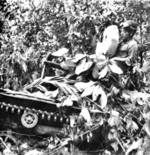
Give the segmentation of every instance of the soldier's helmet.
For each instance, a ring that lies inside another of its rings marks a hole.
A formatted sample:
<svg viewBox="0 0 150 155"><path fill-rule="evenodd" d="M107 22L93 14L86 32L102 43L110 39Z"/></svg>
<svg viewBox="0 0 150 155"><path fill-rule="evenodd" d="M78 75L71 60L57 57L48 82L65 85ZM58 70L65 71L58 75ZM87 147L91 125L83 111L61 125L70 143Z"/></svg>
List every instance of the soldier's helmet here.
<svg viewBox="0 0 150 155"><path fill-rule="evenodd" d="M125 21L125 22L121 24L122 28L130 32L136 32L138 25L135 21L131 20L129 20Z"/></svg>

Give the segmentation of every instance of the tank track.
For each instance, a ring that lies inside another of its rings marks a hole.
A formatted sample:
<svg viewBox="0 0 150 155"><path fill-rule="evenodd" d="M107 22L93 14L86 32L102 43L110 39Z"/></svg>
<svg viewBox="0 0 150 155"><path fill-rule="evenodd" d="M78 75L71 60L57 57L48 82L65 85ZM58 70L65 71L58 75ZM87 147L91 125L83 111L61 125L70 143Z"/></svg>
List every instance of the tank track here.
<svg viewBox="0 0 150 155"><path fill-rule="evenodd" d="M40 119L47 122L47 124L49 124L50 127L51 125L48 123L52 122L55 124L57 122L61 124L65 124L64 128L66 128L66 130L64 130L62 129L64 135L67 136L68 136L67 133L70 134L68 133L72 132L73 127L71 127L71 115L67 115L67 116L63 114L59 113L59 111L55 112L49 112L45 110L39 110L32 108L20 106L9 104L11 103L1 102L0 103L0 110L2 110L7 113L16 114L19 116L26 112L36 113L39 119ZM95 139L92 137L96 136L98 130L99 132L100 128L101 125L99 123L89 129L83 132L77 134L77 136L75 139L69 138L68 142L65 142L65 145L63 146L60 145L60 148L62 148L66 145L69 144L69 141L73 141L73 142L76 146L80 145L79 146L83 147L84 143L88 144L90 145L92 140ZM57 151L57 146L58 148L57 144L53 149L54 153L56 148ZM61 142L65 140L66 139L62 139L64 138L60 139ZM51 139L55 139L54 136L50 136L53 138ZM53 141L49 143L53 143L55 140L51 140ZM30 136L27 134L26 134L26 135Z"/></svg>
<svg viewBox="0 0 150 155"><path fill-rule="evenodd" d="M25 112L29 112L37 114L37 116L43 120L50 121L55 121L53 122L59 121L60 123L64 123L69 124L70 122L70 121L69 117L62 115L61 114L57 112L57 113L39 110L32 108L20 106L14 105L8 104L10 103L0 102L0 109L5 110L7 112L11 112L12 114L16 112L17 112L18 115L23 113Z"/></svg>

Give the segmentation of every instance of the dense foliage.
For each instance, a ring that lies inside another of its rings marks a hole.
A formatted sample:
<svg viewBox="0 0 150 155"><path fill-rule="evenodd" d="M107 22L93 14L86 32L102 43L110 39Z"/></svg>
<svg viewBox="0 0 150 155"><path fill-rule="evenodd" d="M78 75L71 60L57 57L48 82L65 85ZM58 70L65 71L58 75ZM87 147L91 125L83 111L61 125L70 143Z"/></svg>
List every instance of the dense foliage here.
<svg viewBox="0 0 150 155"><path fill-rule="evenodd" d="M147 35L149 30L148 23L149 25L149 5L145 2L122 1L122 2L117 1L112 3L110 3L103 1L100 2L95 0L91 2L87 1L80 2L78 1L45 1L44 3L40 3L36 4L29 1L25 3L17 1L11 1L6 5L2 6L5 11L1 11L2 21L4 23L3 28L3 32L1 35L1 72L6 74L5 87L18 90L21 89L24 84L30 83L33 79L34 74L40 76L42 65L42 58L45 57L48 52L53 52L57 50L61 47L65 47L69 49L72 56L76 53L94 53L95 43L98 36L99 38L105 26L105 22L110 18L119 24L122 21L126 19L136 19L140 26L139 33L137 37L140 44L145 42L149 36Z"/></svg>
<svg viewBox="0 0 150 155"><path fill-rule="evenodd" d="M74 119L77 117L77 123L71 132L77 137L72 141L81 149L92 149L93 145L102 142L93 149L101 149L106 153L110 152L115 154L123 152L127 155L134 151L138 152L144 152L147 146L145 144L148 140L149 132L149 81L148 73L149 69L148 54L149 25L150 21L149 16L150 4L146 1L118 1L108 2L110 1L88 0L83 1L73 0L54 0L41 2L27 1L24 3L20 1L10 1L1 7L1 21L3 24L1 36L0 64L1 74L1 87L16 90L22 90L24 86L30 83L41 76L44 65L43 61L46 57L48 53L54 53L60 49L60 53L67 49L69 51L65 57L61 61L62 55L54 61L58 62L62 62L62 68L69 72L64 74L55 70L55 75L70 77L75 77L71 73L76 73L74 86L78 91L77 93L80 97L80 105L83 111L79 117L75 115ZM102 62L102 69L98 74L95 70L93 60L90 56L95 53L96 41L101 38L102 33L108 20L117 23L119 27L121 22L127 19L135 19L140 26L136 35L136 39L139 44L139 66L136 66L132 72L125 76L119 76L122 72L114 60L110 60ZM69 97L62 100L66 104L72 104L72 100ZM47 75L53 75L52 72L45 71ZM97 134L94 132L98 132L100 139L96 140ZM72 69L72 60L76 67ZM86 117L83 113L87 113ZM92 137L91 134L96 135Z"/></svg>

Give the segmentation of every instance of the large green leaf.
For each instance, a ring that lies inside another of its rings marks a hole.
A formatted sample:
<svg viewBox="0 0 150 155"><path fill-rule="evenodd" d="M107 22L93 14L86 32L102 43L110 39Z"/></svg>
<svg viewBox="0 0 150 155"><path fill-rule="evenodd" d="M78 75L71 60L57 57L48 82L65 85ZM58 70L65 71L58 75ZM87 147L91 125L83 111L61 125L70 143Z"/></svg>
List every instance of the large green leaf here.
<svg viewBox="0 0 150 155"><path fill-rule="evenodd" d="M80 75L82 73L90 69L93 64L93 62L92 61L88 61L86 60L87 58L86 57L81 60L80 61L77 65L76 70L75 68L75 73L76 75Z"/></svg>
<svg viewBox="0 0 150 155"><path fill-rule="evenodd" d="M62 48L57 51L51 54L54 56L59 57L63 56L68 53L69 50L66 48Z"/></svg>
<svg viewBox="0 0 150 155"><path fill-rule="evenodd" d="M100 105L102 109L106 107L107 103L107 96L104 90L102 89L104 88L99 87L99 91L101 96L99 101L100 103Z"/></svg>
<svg viewBox="0 0 150 155"><path fill-rule="evenodd" d="M75 74L77 74L78 75L84 71L84 67L86 63L86 58L82 58L84 59L81 59L79 63L77 65L75 70Z"/></svg>
<svg viewBox="0 0 150 155"><path fill-rule="evenodd" d="M87 56L84 54L76 54L74 59L73 60L74 63L78 63L81 59L85 58Z"/></svg>
<svg viewBox="0 0 150 155"><path fill-rule="evenodd" d="M99 75L99 79L103 78L107 75L108 71L109 70L107 66L106 66L98 73Z"/></svg>
<svg viewBox="0 0 150 155"><path fill-rule="evenodd" d="M85 119L83 120L86 120L86 123L89 125L93 124L92 123L91 117L89 111L86 107L82 107L82 109L80 115L81 116Z"/></svg>
<svg viewBox="0 0 150 155"><path fill-rule="evenodd" d="M94 85L91 86L85 89L81 95L81 97L86 97L92 95L94 87L96 86Z"/></svg>
<svg viewBox="0 0 150 155"><path fill-rule="evenodd" d="M87 82L77 82L73 85L81 92L82 92L87 88L93 85L95 82L91 81Z"/></svg>
<svg viewBox="0 0 150 155"><path fill-rule="evenodd" d="M117 65L115 61L112 61L109 65L110 70L114 73L119 74L123 74L123 72L121 68Z"/></svg>
<svg viewBox="0 0 150 155"><path fill-rule="evenodd" d="M99 70L99 69L96 64L93 68L92 73L92 75L94 79L98 79L99 75L98 76Z"/></svg>

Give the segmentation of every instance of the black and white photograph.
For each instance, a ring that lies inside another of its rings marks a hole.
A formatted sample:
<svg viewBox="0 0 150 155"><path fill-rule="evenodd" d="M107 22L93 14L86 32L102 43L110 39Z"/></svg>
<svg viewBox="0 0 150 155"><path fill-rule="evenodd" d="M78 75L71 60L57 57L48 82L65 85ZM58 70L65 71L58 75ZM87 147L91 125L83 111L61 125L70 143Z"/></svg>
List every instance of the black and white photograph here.
<svg viewBox="0 0 150 155"><path fill-rule="evenodd" d="M0 0L0 155L150 155L150 0Z"/></svg>

